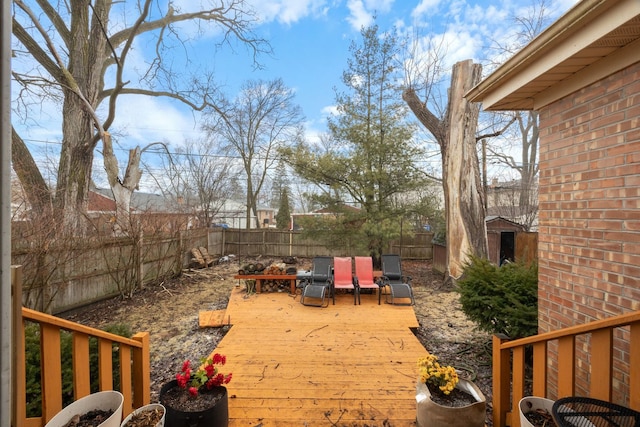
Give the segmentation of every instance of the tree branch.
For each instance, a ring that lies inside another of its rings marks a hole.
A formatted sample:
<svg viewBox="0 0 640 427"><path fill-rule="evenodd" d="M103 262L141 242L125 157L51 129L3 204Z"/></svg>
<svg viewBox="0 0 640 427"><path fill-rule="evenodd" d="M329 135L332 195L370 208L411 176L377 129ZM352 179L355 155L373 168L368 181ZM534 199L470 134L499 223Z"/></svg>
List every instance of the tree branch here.
<svg viewBox="0 0 640 427"><path fill-rule="evenodd" d="M476 137L476 142L486 138L491 138L499 136L503 134L516 120L516 115L514 115L508 123L502 128L492 133L488 134L483 134Z"/></svg>
<svg viewBox="0 0 640 427"><path fill-rule="evenodd" d="M446 136L443 121L434 115L418 97L415 91L411 88L408 88L403 91L402 97L419 121L432 133L438 143L442 148L446 143Z"/></svg>

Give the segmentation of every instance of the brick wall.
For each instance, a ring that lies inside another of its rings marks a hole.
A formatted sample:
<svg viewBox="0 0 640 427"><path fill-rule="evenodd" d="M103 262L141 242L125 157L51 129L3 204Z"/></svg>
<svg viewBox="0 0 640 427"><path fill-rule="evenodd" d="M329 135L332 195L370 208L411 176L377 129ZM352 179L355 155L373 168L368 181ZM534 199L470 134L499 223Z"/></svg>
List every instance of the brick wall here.
<svg viewBox="0 0 640 427"><path fill-rule="evenodd" d="M541 333L640 309L640 63L593 84L541 110L540 117L539 247L539 326ZM628 381L624 364L628 362L628 331L620 330L615 333L614 347L618 356L614 378L614 400L623 403L628 399ZM583 351L589 347L589 339L575 345L578 354L577 369L581 373L576 382L578 394L587 394L590 364ZM551 362L550 381L554 381L556 364Z"/></svg>

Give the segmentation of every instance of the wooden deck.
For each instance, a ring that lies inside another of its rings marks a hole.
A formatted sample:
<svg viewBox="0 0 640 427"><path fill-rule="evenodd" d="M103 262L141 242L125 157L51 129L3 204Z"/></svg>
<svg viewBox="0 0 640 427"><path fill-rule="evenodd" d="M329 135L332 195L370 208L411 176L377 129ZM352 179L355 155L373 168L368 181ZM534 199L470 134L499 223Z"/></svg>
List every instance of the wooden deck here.
<svg viewBox="0 0 640 427"><path fill-rule="evenodd" d="M426 351L410 329L419 326L412 306L377 305L377 295L362 295L362 304L354 307L352 295L337 295L335 305L324 308L302 306L297 297L282 293L265 293L246 296L244 289L235 288L232 292L225 317L233 325L215 351L228 356L224 372L233 372L233 379L228 386L229 398L230 426L415 426L415 386L417 377L416 362Z"/></svg>

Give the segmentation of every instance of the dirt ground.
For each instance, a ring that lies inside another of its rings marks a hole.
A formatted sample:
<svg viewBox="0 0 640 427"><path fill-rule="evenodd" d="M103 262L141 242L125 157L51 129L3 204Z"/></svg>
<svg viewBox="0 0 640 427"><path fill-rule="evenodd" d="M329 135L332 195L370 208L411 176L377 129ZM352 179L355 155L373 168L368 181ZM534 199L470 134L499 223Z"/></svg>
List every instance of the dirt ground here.
<svg viewBox="0 0 640 427"><path fill-rule="evenodd" d="M151 383L152 401L156 401L161 386L173 378L185 359L196 360L211 353L226 332L226 327L200 329L198 323L198 311L226 308L231 290L239 282L232 278L241 266L251 262L260 262L267 266L281 259L236 260L200 270L185 270L181 277L147 287L130 299L112 298L59 316L88 326L100 328L117 323L127 324L133 332L149 330L151 338ZM415 311L421 327L414 333L427 350L439 357L440 361L454 366L478 385L487 398L487 424L491 426L491 340L489 334L476 330L475 326L462 312L457 292L443 289L441 275L432 271L430 261L403 261L403 272L411 277L416 300ZM310 259L298 259L296 269L308 269L311 264Z"/></svg>

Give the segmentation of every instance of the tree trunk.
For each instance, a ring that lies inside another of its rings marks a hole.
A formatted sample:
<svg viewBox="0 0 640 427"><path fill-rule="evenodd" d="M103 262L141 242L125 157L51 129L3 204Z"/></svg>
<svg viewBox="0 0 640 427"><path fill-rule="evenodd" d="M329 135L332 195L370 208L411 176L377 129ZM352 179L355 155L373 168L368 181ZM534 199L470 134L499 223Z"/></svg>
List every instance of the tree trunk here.
<svg viewBox="0 0 640 427"><path fill-rule="evenodd" d="M488 252L487 244L483 187L481 182L475 136L480 106L468 102L463 96L481 79L481 66L469 60L454 64L447 111L447 148L443 153L443 171L446 206L448 275L456 279L460 277L469 255L486 257Z"/></svg>
<svg viewBox="0 0 640 427"><path fill-rule="evenodd" d="M479 104L471 104L464 97L465 93L481 80L481 66L468 60L454 64L445 120L439 120L418 97L413 89L406 89L403 94L403 98L419 121L431 132L440 146L442 155L443 183L446 217L447 261L447 282L460 277L464 265L470 254L486 258L488 251L486 233L484 198L483 186L480 178L479 163L476 148L476 131L479 112Z"/></svg>
<svg viewBox="0 0 640 427"><path fill-rule="evenodd" d="M12 127L12 164L26 195L26 197L31 207L31 211L34 212L42 218L51 218L52 197L51 192L38 168L25 143L15 130Z"/></svg>
<svg viewBox="0 0 640 427"><path fill-rule="evenodd" d="M73 234L83 235L86 230L86 225L84 215L88 209L88 193L94 155L93 150L95 146L91 143L93 136L93 121L91 115L86 112L81 100L73 95L66 95L63 107L63 141L57 177L56 199L55 203L58 213L62 215L62 225Z"/></svg>

